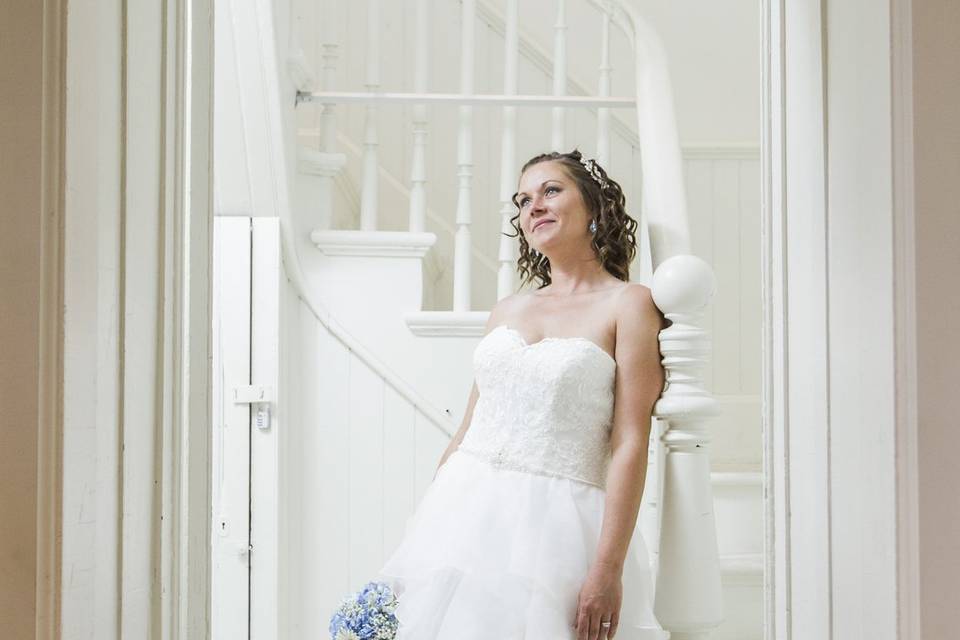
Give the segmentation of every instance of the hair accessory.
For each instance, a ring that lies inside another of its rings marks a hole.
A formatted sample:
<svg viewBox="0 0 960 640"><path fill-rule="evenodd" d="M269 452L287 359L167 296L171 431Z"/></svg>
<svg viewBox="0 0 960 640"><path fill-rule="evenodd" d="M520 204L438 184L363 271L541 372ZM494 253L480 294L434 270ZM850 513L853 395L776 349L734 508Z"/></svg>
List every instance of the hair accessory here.
<svg viewBox="0 0 960 640"><path fill-rule="evenodd" d="M579 161L584 167L590 175L593 180L600 186L603 187L604 183L603 179L595 172L597 165L595 160L591 159L587 159L581 155Z"/></svg>

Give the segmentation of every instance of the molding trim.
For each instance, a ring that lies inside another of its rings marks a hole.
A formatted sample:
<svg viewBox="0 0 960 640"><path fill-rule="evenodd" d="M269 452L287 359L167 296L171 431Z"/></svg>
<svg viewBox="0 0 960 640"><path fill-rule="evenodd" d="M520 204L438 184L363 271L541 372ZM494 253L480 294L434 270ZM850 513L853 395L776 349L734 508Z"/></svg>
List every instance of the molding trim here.
<svg viewBox="0 0 960 640"><path fill-rule="evenodd" d="M376 257L405 257L422 259L436 241L436 235L429 232L339 230L317 229L310 233L310 240L325 254L331 256Z"/></svg>
<svg viewBox="0 0 960 640"><path fill-rule="evenodd" d="M403 314L403 318L412 333L422 337L481 337L484 332L484 327L490 312L486 311L415 311Z"/></svg>
<svg viewBox="0 0 960 640"><path fill-rule="evenodd" d="M43 11L42 109L41 188L41 269L39 327L39 381L37 439L37 478L36 639L54 640L60 637L60 581L62 561L62 452L64 417L63 411L64 329L64 222L65 115L66 0L44 0Z"/></svg>
<svg viewBox="0 0 960 640"><path fill-rule="evenodd" d="M917 436L919 423L917 409L915 262L915 232L913 79L912 0L892 0L890 4L891 16L891 73L893 217L894 233L893 254L895 349L895 418L897 545L897 638L922 638L920 588L918 459Z"/></svg>
<svg viewBox="0 0 960 640"><path fill-rule="evenodd" d="M63 356L57 363L55 388L63 409L56 422L62 443L60 527L60 565L54 578L58 595L56 625L78 637L207 639L210 631L210 390L212 215L213 0L171 0L166 2L98 5L96 12L65 12L63 0L45 0L60 10L67 55L59 75L65 85L82 87L63 102L62 157L62 238L57 265L62 278L63 302L50 310L62 324ZM43 285L58 287L49 275Z"/></svg>
<svg viewBox="0 0 960 640"><path fill-rule="evenodd" d="M785 346L787 335L785 288L786 268L786 239L780 211L785 204L785 45L784 40L785 0L761 0L762 103L761 152L761 208L762 370L761 378L763 461L762 467L764 540L763 559L763 639L791 640L790 601L791 597L789 509L778 509L789 497L789 431L787 395L781 383L788 364Z"/></svg>
<svg viewBox="0 0 960 640"><path fill-rule="evenodd" d="M177 67L174 84L176 129L170 133L176 153L172 190L176 198L174 229L174 298L172 303L174 340L172 405L176 411L172 419L170 477L163 478L171 485L171 577L171 604L161 609L164 616L169 612L170 635L186 640L202 640L209 637L211 597L211 531L212 495L209 487L212 472L211 431L212 427L211 362L212 357L213 249L214 14L214 0L175 0L176 11L167 16L174 24L176 38L170 44Z"/></svg>
<svg viewBox="0 0 960 640"><path fill-rule="evenodd" d="M717 144L691 144L681 145L681 155L684 160L759 160L761 156L761 147L752 143L719 143Z"/></svg>

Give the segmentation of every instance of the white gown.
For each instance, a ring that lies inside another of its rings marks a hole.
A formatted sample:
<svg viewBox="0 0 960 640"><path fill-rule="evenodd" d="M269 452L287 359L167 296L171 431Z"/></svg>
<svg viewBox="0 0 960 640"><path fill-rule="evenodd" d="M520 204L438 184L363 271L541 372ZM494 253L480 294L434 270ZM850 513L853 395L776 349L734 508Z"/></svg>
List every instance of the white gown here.
<svg viewBox="0 0 960 640"><path fill-rule="evenodd" d="M448 457L407 522L404 538L374 580L388 583L397 595L398 640L576 640L575 621L578 595L597 551L605 504L605 480L610 457L609 437L613 414L615 361L600 346L585 338L548 338L529 345L515 329L502 325L489 332L475 347L473 363L479 396L469 428L459 448ZM632 535L623 572L623 598L616 640L663 640L668 638L652 612L653 591L648 551L638 527Z"/></svg>

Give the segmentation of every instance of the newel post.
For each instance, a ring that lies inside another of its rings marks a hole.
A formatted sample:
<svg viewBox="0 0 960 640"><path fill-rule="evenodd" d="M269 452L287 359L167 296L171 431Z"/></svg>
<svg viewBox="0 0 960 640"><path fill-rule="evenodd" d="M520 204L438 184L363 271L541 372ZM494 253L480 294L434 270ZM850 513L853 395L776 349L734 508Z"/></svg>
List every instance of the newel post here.
<svg viewBox="0 0 960 640"><path fill-rule="evenodd" d="M659 333L667 386L654 408L654 415L668 423L659 441L664 450L660 506L659 565L657 571L654 611L663 628L670 631L672 640L706 640L723 619L721 579L712 489L707 424L709 418L719 414L718 404L704 386L701 372L708 363L711 350L709 333L697 325L715 290L715 279L711 266L694 255L676 255L660 264L653 276L651 289L654 301L673 324Z"/></svg>

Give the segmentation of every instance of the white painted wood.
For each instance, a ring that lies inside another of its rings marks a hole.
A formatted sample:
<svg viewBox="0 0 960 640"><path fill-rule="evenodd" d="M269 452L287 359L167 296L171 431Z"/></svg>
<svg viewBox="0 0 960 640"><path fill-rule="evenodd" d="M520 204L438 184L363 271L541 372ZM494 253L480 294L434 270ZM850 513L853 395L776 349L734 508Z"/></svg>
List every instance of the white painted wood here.
<svg viewBox="0 0 960 640"><path fill-rule="evenodd" d="M896 370L897 408L896 432L897 524L897 558L898 638L921 637L920 522L918 435L919 424L917 363L913 355L917 353L917 311L913 285L916 281L914 132L913 53L914 44L911 0L895 0L891 5L891 92L893 173L894 257L896 350L895 362L899 363Z"/></svg>
<svg viewBox="0 0 960 640"><path fill-rule="evenodd" d="M786 387L775 383L776 372L786 369L786 356L783 349L786 327L784 290L774 282L785 277L783 261L786 247L782 217L773 213L784 209L785 168L782 156L785 150L785 76L784 43L781 28L784 19L782 3L765 1L763 5L763 111L762 148L763 192L762 245L764 320L763 325L763 365L765 421L764 460L765 479L764 502L765 523L764 600L764 639L791 639L790 568L789 493L789 468L783 463L789 453L784 436L788 434L790 426L786 421Z"/></svg>
<svg viewBox="0 0 960 640"><path fill-rule="evenodd" d="M556 20L554 26L553 79L552 84L554 96L562 96L566 95L567 73L567 63L566 59L567 43L566 36L567 28L566 19L565 0L556 0ZM565 110L560 107L553 107L552 112L553 123L551 149L557 151L563 151L565 146Z"/></svg>
<svg viewBox="0 0 960 640"><path fill-rule="evenodd" d="M710 472L707 419L718 414L718 405L703 385L700 371L707 362L708 335L697 326L700 315L713 296L717 284L707 262L693 256L675 256L658 267L651 284L654 301L673 324L660 332L660 348L666 373L666 388L654 408L654 415L668 421L660 440L662 447L662 484L659 492L661 504L658 561L654 612L661 625L677 640L706 639L723 620L721 574Z"/></svg>
<svg viewBox="0 0 960 640"><path fill-rule="evenodd" d="M471 253L472 194L471 183L473 167L473 137L472 106L462 104L459 108L459 122L457 152L458 180L458 189L456 211L456 221L457 229L455 237L454 264L453 310L460 312L471 309L472 277ZM461 94L472 94L474 90L475 0L463 0L461 7L461 39L460 90Z"/></svg>
<svg viewBox="0 0 960 640"><path fill-rule="evenodd" d="M330 153L336 152L336 117L335 113L336 103L322 103L321 124L322 135L321 142L321 150ZM322 63L323 67L323 88L331 91L335 85L336 62L338 55L338 45L331 43L325 43L323 47Z"/></svg>
<svg viewBox="0 0 960 640"><path fill-rule="evenodd" d="M281 424L288 439L280 472L281 485L287 487L290 504L283 522L289 546L285 561L288 573L280 589L296 602L287 632L298 637L324 637L331 613L344 595L361 587L398 544L413 506L419 501L450 438L431 424L375 370L367 366L325 327L306 305L285 282L285 343L281 383L287 398Z"/></svg>
<svg viewBox="0 0 960 640"><path fill-rule="evenodd" d="M290 486L280 486L280 471L282 466L280 441L285 428L276 401L268 403L270 425L266 429L256 424L256 410L250 411L250 535L251 557L250 584L250 639L283 637L279 616L279 599L285 595L281 589L280 530L288 515L287 506L289 494L280 492L282 488L290 491ZM281 267L279 219L252 219L251 238L251 354L250 379L253 384L279 390L280 384L280 308L279 291L284 279Z"/></svg>
<svg viewBox="0 0 960 640"><path fill-rule="evenodd" d="M516 114L515 107L505 106L502 113L502 120L499 197L500 201L501 231L504 233L499 234L500 248L498 256L500 263L497 280L497 299L503 299L516 291L516 270L517 240L506 235L513 229L509 221L517 209L512 200L517 178L516 155ZM506 12L506 31L504 41L504 59L503 88L504 94L511 95L517 93L518 53L518 27L519 13L517 0L508 0Z"/></svg>
<svg viewBox="0 0 960 640"><path fill-rule="evenodd" d="M410 182L409 231L414 232L425 231L426 218L426 173L427 111L426 104L418 104L413 107L413 155ZM430 5L428 0L417 0L416 11L416 48L414 88L416 93L426 93L428 86L428 44L430 36L429 21L429 13Z"/></svg>
<svg viewBox="0 0 960 640"><path fill-rule="evenodd" d="M780 435L783 457L776 456L772 473L786 483L784 499L776 505L788 549L789 585L782 611L790 610L788 637L831 637L831 622L828 613L832 599L829 568L830 546L829 480L826 473L814 473L816 469L826 470L829 447L829 409L826 397L829 365L825 342L820 338L828 330L825 228L826 151L823 136L815 135L802 144L784 145L783 179L797 189L782 206L790 211L805 211L804 217L789 215L782 217L783 231L790 240L790 254L784 254L783 268L799 291L807 291L808 303L796 309L793 301L784 312L787 333L782 335L785 361L791 376ZM825 123L823 103L824 71L821 6L807 3L790 8L779 18L804 39L783 42L784 91L793 97L790 108L784 111L782 125L787 130L822 131ZM808 459L800 468L810 471L802 481L794 476L795 455ZM808 429L807 425L820 425L819 429ZM794 538L803 544L791 544Z"/></svg>
<svg viewBox="0 0 960 640"><path fill-rule="evenodd" d="M377 109L373 103L366 107L364 143L365 150L364 157L362 196L361 203L360 228L365 231L377 230L377 220L379 204L378 191L378 154ZM367 0L367 39L366 78L365 85L370 92L376 92L380 84L379 66L380 0Z"/></svg>
<svg viewBox="0 0 960 640"><path fill-rule="evenodd" d="M632 4L616 3L628 21L634 50L637 100L637 126L643 170L642 208L649 232L653 270L668 257L689 253L689 232L679 143L670 77L666 57L660 37L640 12Z"/></svg>
<svg viewBox="0 0 960 640"><path fill-rule="evenodd" d="M611 18L609 13L603 11L602 18L602 27L600 43L600 62L598 70L598 97L605 98L610 96L611 74L612 68L610 60L610 34ZM597 111L597 144L596 159L603 166L608 166L610 151L610 113L608 108L600 107Z"/></svg>
<svg viewBox="0 0 960 640"><path fill-rule="evenodd" d="M340 104L403 104L432 103L455 105L541 107L545 106L625 108L634 108L637 102L633 97L541 95L483 94L462 93L456 94L439 93L363 92L322 91L324 92L299 92L297 99L298 103Z"/></svg>
<svg viewBox="0 0 960 640"><path fill-rule="evenodd" d="M891 96L907 88L891 91L889 6L858 3L765 4L765 61L764 248L765 314L764 359L768 523L768 568L767 637L786 638L898 637L900 606L910 606L897 594L897 525L903 523L897 510L898 430L895 397L897 335L896 270L890 268L898 229L893 204L895 162L891 156L906 140L892 141L904 131L892 128ZM866 325L851 318L871 318Z"/></svg>
<svg viewBox="0 0 960 640"><path fill-rule="evenodd" d="M211 528L212 564L211 591L211 633L213 638L248 638L250 542L250 405L235 402L234 389L250 382L251 261L251 218L216 217L214 230L213 299L212 436Z"/></svg>
<svg viewBox="0 0 960 640"><path fill-rule="evenodd" d="M181 203L172 255L178 264L173 281L173 316L179 344L173 391L177 416L168 459L171 517L169 620L165 620L163 636L186 640L204 638L210 633L210 532L208 528L211 500L209 488L210 466L211 400L210 387L211 268L213 213L213 165L214 43L213 4L207 0L192 0L178 5L187 15L177 15L176 38L169 42L167 51L176 50L176 42L183 42L188 51L177 54L178 73L168 75L167 82L184 101L179 126L165 131L187 147L175 155L182 177L174 180L173 201Z"/></svg>
<svg viewBox="0 0 960 640"><path fill-rule="evenodd" d="M59 626L63 638L201 638L209 636L210 505L209 286L211 199L212 10L208 2L196 1L132 7L98 5L95 11L74 11L67 14L64 239L63 483Z"/></svg>
<svg viewBox="0 0 960 640"><path fill-rule="evenodd" d="M830 498L830 571L832 616L831 632L836 639L858 634L878 638L897 636L897 518L895 349L893 255L891 88L890 49L890 7L859 0L847 3L831 2L822 18L827 53L825 97L825 146L826 212L825 237L817 239L817 245L825 247L828 279L825 303L829 369L826 379L828 457L825 478ZM855 317L871 319L865 323L848 321ZM878 215L885 223L877 226Z"/></svg>

